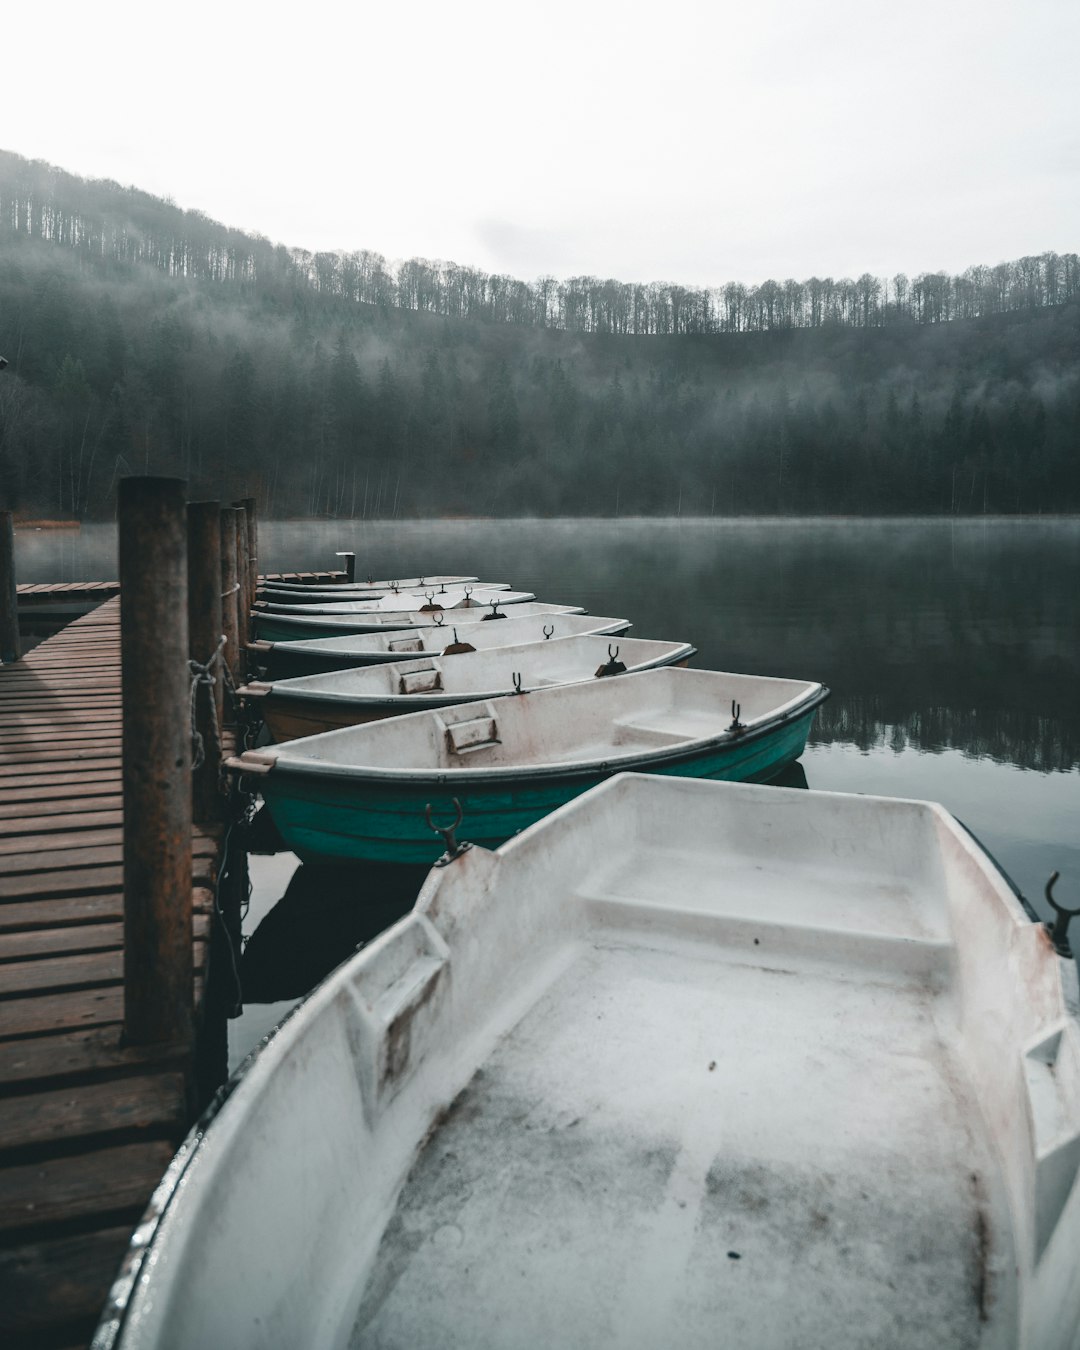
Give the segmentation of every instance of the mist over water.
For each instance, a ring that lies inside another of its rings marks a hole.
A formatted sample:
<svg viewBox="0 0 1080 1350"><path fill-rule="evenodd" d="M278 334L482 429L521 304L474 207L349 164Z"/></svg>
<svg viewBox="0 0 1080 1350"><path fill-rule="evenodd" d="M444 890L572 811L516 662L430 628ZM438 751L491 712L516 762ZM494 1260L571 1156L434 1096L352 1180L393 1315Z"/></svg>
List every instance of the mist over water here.
<svg viewBox="0 0 1080 1350"><path fill-rule="evenodd" d="M456 572L511 583L548 601L581 604L594 614L629 617L633 636L688 640L697 646L699 667L818 680L832 688L833 698L820 710L802 763L809 787L940 800L975 832L1039 909L1046 877L1060 869L1059 900L1080 905L1080 519L722 521L625 519L594 521L263 522L260 526L261 564L265 570L331 569L341 548L356 551L358 579ZM16 540L21 580L109 579L115 576L115 534L100 525L74 533L22 533ZM279 897L288 879L281 857L265 870Z"/></svg>

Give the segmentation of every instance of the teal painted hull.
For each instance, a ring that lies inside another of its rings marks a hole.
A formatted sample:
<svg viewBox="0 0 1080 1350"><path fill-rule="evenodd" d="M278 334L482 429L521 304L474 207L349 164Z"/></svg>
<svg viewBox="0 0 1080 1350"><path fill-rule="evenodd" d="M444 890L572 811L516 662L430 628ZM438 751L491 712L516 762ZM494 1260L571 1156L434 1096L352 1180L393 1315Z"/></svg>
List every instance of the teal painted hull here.
<svg viewBox="0 0 1080 1350"><path fill-rule="evenodd" d="M361 615L356 616L355 626L347 622L330 622L323 625L313 621L316 616L305 618L302 624L290 622L289 616L283 616L279 619L262 611L255 611L254 621L257 637L262 640L276 642L338 637L354 632L361 633L367 631L390 631L391 625L379 625ZM348 616L339 616L347 620Z"/></svg>
<svg viewBox="0 0 1080 1350"><path fill-rule="evenodd" d="M431 864L440 856L444 846L425 824L425 805L431 803L435 823L448 823L454 819L453 797L458 796L465 814L457 837L492 849L614 773L628 770L744 782L765 782L802 754L816 708L759 736L726 744L660 764L621 762L607 770L578 775L525 777L519 780L463 781L457 784L346 779L283 772L278 766L258 782L273 820L290 848L305 861L370 861Z"/></svg>

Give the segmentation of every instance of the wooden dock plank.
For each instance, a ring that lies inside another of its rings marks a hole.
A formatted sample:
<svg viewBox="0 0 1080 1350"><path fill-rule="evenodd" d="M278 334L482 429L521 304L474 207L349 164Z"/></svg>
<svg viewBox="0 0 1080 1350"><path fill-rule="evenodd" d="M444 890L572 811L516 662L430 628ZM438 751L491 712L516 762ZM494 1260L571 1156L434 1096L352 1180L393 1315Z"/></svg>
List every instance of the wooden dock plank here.
<svg viewBox="0 0 1080 1350"><path fill-rule="evenodd" d="M52 1033L94 1027L113 1026L118 1037L123 1015L123 989L118 986L95 990L57 993L47 998L28 997L10 1001L3 1006L3 1018L0 1022L0 1042L15 1041L23 1037L48 1035ZM5 1115L8 1103L0 1104L0 1120ZM6 1048L0 1043L0 1058Z"/></svg>
<svg viewBox="0 0 1080 1350"><path fill-rule="evenodd" d="M70 1331L74 1342L85 1344L92 1335L104 1297L118 1269L130 1237L129 1223L107 1229L48 1241L42 1241L0 1252L0 1285L6 1290L6 1298L0 1301L0 1336L12 1350L42 1344L41 1337L56 1328Z"/></svg>
<svg viewBox="0 0 1080 1350"><path fill-rule="evenodd" d="M61 826L66 830L90 830L103 826L119 826L122 822L122 809L118 806L112 809L76 811L73 806L87 806L85 802L75 803L60 819L57 812L29 816L24 819L5 817L4 809L0 809L0 840L17 835L24 837L54 830ZM114 800L105 797L104 801Z"/></svg>
<svg viewBox="0 0 1080 1350"><path fill-rule="evenodd" d="M123 948L123 924L119 921L82 924L57 928L18 930L11 932L0 932L0 963L21 961L69 953L80 953ZM4 975L0 972L0 988Z"/></svg>
<svg viewBox="0 0 1080 1350"><path fill-rule="evenodd" d="M0 1085L6 1092L39 1090L67 1083L110 1079L125 1074L171 1065L185 1070L191 1060L191 1046L185 1045L140 1047L121 1045L114 1027L104 1026L85 1029L66 1030L52 1035L10 1043L4 1047L0 1059Z"/></svg>
<svg viewBox="0 0 1080 1350"><path fill-rule="evenodd" d="M123 979L123 952L119 948L100 952L65 954L57 957L17 961L4 966L0 978L0 1017L6 1000L32 995L116 985Z"/></svg>
<svg viewBox="0 0 1080 1350"><path fill-rule="evenodd" d="M0 1254L0 1341L8 1346L86 1344L129 1240L130 1232L191 1120L192 1045L123 1046L123 906L119 604L111 598L0 673L0 1241L8 1245ZM193 949L196 1002L201 999L211 932L221 830L198 830L193 837ZM58 597L100 600L103 587L93 582L84 587L19 592L42 603Z"/></svg>
<svg viewBox="0 0 1080 1350"><path fill-rule="evenodd" d="M59 1157L0 1171L0 1236L54 1222L66 1222L88 1216L122 1215L125 1211L136 1220L174 1153L170 1142L153 1140L101 1149L94 1154L94 1167L88 1169L85 1158Z"/></svg>
<svg viewBox="0 0 1080 1350"><path fill-rule="evenodd" d="M151 1131L165 1133L184 1128L187 1087L183 1073L173 1071L149 1075L127 1076L103 1082L25 1094L9 1099L0 1115L0 1150L42 1146L84 1137L102 1139L109 1135Z"/></svg>

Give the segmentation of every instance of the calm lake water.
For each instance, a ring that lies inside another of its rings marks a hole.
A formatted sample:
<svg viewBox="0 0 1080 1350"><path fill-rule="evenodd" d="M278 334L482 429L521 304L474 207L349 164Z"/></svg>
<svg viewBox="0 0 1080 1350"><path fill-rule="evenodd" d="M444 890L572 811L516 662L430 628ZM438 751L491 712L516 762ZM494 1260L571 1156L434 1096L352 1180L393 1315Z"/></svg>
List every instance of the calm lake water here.
<svg viewBox="0 0 1080 1350"><path fill-rule="evenodd" d="M582 604L592 613L630 618L634 636L691 640L701 667L820 680L834 691L818 717L801 765L810 788L940 800L973 830L1042 913L1045 879L1059 869L1058 899L1080 905L1080 521L980 520L967 521L456 521L375 523L263 523L260 528L261 564L268 571L334 567L336 549L356 551L358 577L458 573L511 583L548 601ZM17 537L17 563L22 581L115 577L115 534L102 525L76 533L30 533ZM297 865L289 855L252 859L256 885L249 928L281 897ZM277 921L295 957L297 933L310 930L310 890L326 896L331 888L300 876ZM288 1005L276 1001L261 1010L237 1038L237 1053ZM384 879L370 899L380 907L407 904ZM271 963L256 973L263 997L274 994Z"/></svg>

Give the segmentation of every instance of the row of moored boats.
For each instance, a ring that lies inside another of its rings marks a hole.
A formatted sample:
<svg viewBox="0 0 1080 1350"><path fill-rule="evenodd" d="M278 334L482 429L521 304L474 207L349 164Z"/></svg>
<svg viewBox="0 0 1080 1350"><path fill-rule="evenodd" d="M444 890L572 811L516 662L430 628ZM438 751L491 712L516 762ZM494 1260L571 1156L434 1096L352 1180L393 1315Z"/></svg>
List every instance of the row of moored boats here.
<svg viewBox="0 0 1080 1350"><path fill-rule="evenodd" d="M816 709L829 693L818 683L685 668L696 650L688 642L627 638L628 619L586 615L580 606L541 603L530 593L470 578L441 576L323 590L264 586L255 616L257 657L267 674L240 691L260 712L275 744L246 753L234 766L260 776L259 788L284 840L304 860L434 861L443 847L431 824L465 814L469 839L493 848L557 807L620 770L743 781L767 781L801 753Z"/></svg>
<svg viewBox="0 0 1080 1350"><path fill-rule="evenodd" d="M134 1240L95 1347L341 1347L518 1350L557 1344L597 1350L964 1347L1075 1350L1080 1342L1080 1052L1074 966L969 833L936 804L753 785L797 757L826 690L818 683L689 669L689 643L625 636L630 624L462 578L430 577L363 587L264 587L255 619L261 678L243 689L275 741L231 762L257 788L290 846L306 860L437 861L412 911L328 977L250 1060L176 1158Z"/></svg>

